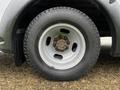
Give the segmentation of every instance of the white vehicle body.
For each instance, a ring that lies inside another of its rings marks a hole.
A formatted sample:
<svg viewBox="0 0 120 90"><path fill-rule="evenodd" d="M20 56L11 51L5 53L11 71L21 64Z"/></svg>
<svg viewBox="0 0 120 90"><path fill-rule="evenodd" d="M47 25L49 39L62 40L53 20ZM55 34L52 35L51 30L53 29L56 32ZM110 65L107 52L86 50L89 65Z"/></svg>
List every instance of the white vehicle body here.
<svg viewBox="0 0 120 90"><path fill-rule="evenodd" d="M0 49L4 51L11 51L12 45L11 47L12 39L12 35L11 37L12 32L16 19L20 12L26 5L27 4L32 0L0 0L0 12L1 10L0 15L0 39L1 37L3 41L1 41L0 45Z"/></svg>

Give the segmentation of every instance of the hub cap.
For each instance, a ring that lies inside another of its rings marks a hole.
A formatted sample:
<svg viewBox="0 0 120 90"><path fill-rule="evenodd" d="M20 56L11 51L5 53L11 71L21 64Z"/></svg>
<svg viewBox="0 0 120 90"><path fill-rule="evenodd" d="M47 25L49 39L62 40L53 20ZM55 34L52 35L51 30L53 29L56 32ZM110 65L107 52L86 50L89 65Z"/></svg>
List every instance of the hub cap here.
<svg viewBox="0 0 120 90"><path fill-rule="evenodd" d="M60 24L55 24L47 28L43 33L39 40L38 46L39 52L40 55L42 59L48 66L53 68L56 69L60 70L64 70L72 68L78 64L79 64L82 59L84 56L86 49L86 45L84 37L80 31L79 29L72 25L65 23L58 23Z"/></svg>
<svg viewBox="0 0 120 90"><path fill-rule="evenodd" d="M69 47L70 42L68 38L66 37L68 36L60 35L54 39L53 45L57 51L61 51L62 52L68 49Z"/></svg>

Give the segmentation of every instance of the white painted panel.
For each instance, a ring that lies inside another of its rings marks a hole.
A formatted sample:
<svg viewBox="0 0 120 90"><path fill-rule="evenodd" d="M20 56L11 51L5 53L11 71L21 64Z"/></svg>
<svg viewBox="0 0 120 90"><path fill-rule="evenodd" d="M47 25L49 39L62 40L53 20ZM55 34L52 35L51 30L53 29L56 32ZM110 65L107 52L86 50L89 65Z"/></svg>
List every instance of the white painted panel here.
<svg viewBox="0 0 120 90"><path fill-rule="evenodd" d="M11 0L0 0L0 21L2 17L3 16L5 11Z"/></svg>

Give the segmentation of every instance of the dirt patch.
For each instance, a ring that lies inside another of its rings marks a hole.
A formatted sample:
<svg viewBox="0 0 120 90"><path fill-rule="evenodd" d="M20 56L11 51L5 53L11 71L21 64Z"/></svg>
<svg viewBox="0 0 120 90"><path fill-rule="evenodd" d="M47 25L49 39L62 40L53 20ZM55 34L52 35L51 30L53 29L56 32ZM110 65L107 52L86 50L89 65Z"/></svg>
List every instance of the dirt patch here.
<svg viewBox="0 0 120 90"><path fill-rule="evenodd" d="M91 71L91 72L86 75L88 76L86 76L81 79L77 81L67 82L57 82L49 81L45 79L40 76L38 76L38 74L33 72L30 66L26 63L24 63L21 67L17 67L14 65L14 61L11 56L4 54L1 53L0 56L0 90L120 90L120 58L113 58L107 55L103 56L100 56L100 57L97 64L96 65Z"/></svg>

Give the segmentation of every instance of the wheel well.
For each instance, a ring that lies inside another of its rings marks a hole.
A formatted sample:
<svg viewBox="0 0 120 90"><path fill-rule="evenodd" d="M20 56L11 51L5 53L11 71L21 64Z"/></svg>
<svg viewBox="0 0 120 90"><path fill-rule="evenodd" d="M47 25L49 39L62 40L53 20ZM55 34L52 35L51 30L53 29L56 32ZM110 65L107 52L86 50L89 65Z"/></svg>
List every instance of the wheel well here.
<svg viewBox="0 0 120 90"><path fill-rule="evenodd" d="M61 6L65 6L75 8L80 10L89 16L93 21L96 25L99 31L101 37L102 36L111 36L111 32L105 16L104 15L100 10L101 9L97 8L96 4L92 3L91 0L64 0L64 3L63 0L35 0L27 6L21 13L16 22L13 32L13 40L12 38L13 42L13 51L15 55L15 59L17 57L16 61L19 65L20 64L19 59L21 60L22 58L22 61L24 56L23 54L23 50L20 49L23 48L23 39L25 31L29 24L33 19L35 17L41 12L49 8Z"/></svg>

